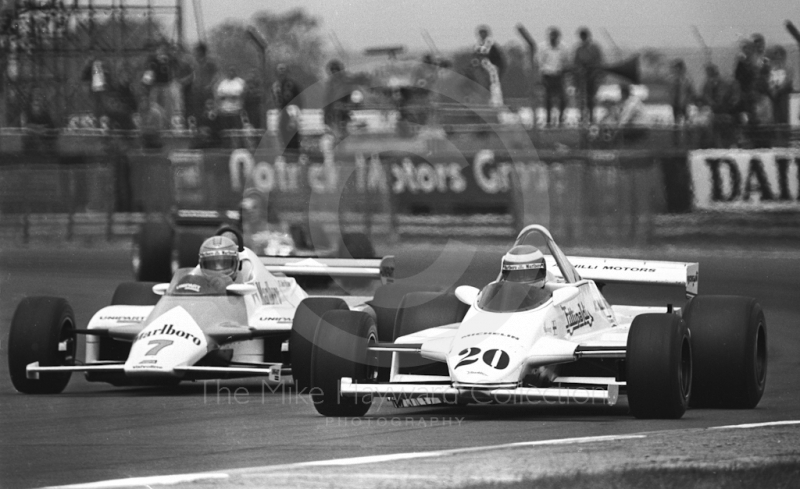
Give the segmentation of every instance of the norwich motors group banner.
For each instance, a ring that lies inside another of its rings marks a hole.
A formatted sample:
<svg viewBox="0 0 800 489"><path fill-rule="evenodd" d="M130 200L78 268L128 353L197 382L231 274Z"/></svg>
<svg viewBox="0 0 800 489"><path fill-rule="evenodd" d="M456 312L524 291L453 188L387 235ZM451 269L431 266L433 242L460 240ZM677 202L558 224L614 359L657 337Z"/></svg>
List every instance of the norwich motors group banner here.
<svg viewBox="0 0 800 489"><path fill-rule="evenodd" d="M720 149L693 151L689 153L689 164L693 194L694 209L704 210L761 210L777 208L800 209L800 149L786 148L777 148L765 150L724 150Z"/></svg>

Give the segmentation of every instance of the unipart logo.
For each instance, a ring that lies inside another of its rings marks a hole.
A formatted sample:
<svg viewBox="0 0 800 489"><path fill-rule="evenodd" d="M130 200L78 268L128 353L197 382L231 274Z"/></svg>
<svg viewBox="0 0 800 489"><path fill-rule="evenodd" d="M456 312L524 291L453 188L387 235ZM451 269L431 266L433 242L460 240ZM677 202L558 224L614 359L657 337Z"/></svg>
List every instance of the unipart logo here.
<svg viewBox="0 0 800 489"><path fill-rule="evenodd" d="M139 333L136 338L136 341L149 337L159 335L171 335L187 339L193 342L195 345L200 346L202 343L200 339L194 335L175 328L172 324L166 324L159 329L155 329Z"/></svg>
<svg viewBox="0 0 800 489"><path fill-rule="evenodd" d="M564 306L560 306L566 317L567 325L566 329L568 334L571 335L577 330L584 327L591 327L594 321L593 316L587 311L582 303L579 303L576 311L569 307Z"/></svg>

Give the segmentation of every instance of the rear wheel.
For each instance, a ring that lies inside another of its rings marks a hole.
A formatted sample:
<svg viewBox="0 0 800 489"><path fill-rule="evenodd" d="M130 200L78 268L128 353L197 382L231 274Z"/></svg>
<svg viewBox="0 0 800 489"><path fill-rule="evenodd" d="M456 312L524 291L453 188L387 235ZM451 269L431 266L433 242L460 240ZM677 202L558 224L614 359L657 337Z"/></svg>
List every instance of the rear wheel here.
<svg viewBox="0 0 800 489"><path fill-rule="evenodd" d="M8 343L8 354L9 370L12 382L17 391L29 394L52 394L62 392L70 380L71 372L41 373L38 379L28 379L26 369L30 363L39 362L40 366L65 366L74 365L77 344L75 332L75 323L73 310L65 299L52 297L30 297L22 300L18 306L12 319Z"/></svg>
<svg viewBox="0 0 800 489"><path fill-rule="evenodd" d="M692 383L692 352L689 331L685 323L679 316L671 314L643 314L635 317L630 329L627 342L627 391L629 406L632 414L637 418L650 419L654 418L675 419L681 418L687 409Z"/></svg>
<svg viewBox="0 0 800 489"><path fill-rule="evenodd" d="M764 392L767 373L767 329L763 311L759 303L753 298L734 296L704 296L693 298L687 305L683 313L683 317L691 331L694 366L694 380L691 407L704 407L749 409L757 406Z"/></svg>
<svg viewBox="0 0 800 489"><path fill-rule="evenodd" d="M111 305L134 305L151 306L156 304L161 297L154 293L152 289L158 282L124 282L117 286L111 300Z"/></svg>
<svg viewBox="0 0 800 489"><path fill-rule="evenodd" d="M452 294L445 294L434 292L414 292L405 295L399 307L396 318L393 339L435 327L462 321L469 307L460 301ZM445 363L425 359L417 354L400 354L400 374L438 375L447 376L449 372Z"/></svg>
<svg viewBox="0 0 800 489"><path fill-rule="evenodd" d="M171 268L172 230L168 223L160 222L145 222L134 240L131 259L134 276L138 281L145 281L168 282L171 277Z"/></svg>
<svg viewBox="0 0 800 489"><path fill-rule="evenodd" d="M340 395L340 380L345 377L351 378L354 383L373 381L377 378L377 356L367 348L378 341L378 332L374 321L370 315L364 312L335 310L327 312L319 322L314 340L311 367L312 398L316 411L325 416L351 417L364 416L371 406L371 395L360 397L344 397Z"/></svg>
<svg viewBox="0 0 800 489"><path fill-rule="evenodd" d="M311 358L313 342L317 326L324 313L333 310L350 310L345 302L338 298L307 298L302 301L296 311L293 319L289 342L289 351L292 369L292 376L298 391L310 388L311 364Z"/></svg>

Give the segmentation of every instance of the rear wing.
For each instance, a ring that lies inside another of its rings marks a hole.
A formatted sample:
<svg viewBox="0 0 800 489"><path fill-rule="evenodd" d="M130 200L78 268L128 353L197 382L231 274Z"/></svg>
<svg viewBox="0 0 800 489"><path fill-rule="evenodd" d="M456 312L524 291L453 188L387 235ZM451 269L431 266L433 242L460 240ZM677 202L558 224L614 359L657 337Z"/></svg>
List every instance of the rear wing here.
<svg viewBox="0 0 800 489"><path fill-rule="evenodd" d="M333 258L308 258L300 259L296 257L271 257L261 256L260 259L270 273L281 273L291 276L319 276L342 277L357 277L377 279L381 278L381 259L355 259Z"/></svg>
<svg viewBox="0 0 800 489"><path fill-rule="evenodd" d="M582 278L605 283L667 285L684 286L687 297L692 297L698 294L699 270L699 263L693 263L624 259L584 257L575 257L569 256L569 261ZM561 277L560 272L553 257L546 254L545 258L548 267L555 275Z"/></svg>
<svg viewBox="0 0 800 489"><path fill-rule="evenodd" d="M667 285L681 286L685 288L687 297L692 297L698 294L699 263L584 257L566 257L582 278L604 283ZM259 257L270 273L281 273L291 276L311 276L356 277L378 279L385 283L393 281L395 274L395 256L387 256L381 259L308 258L302 259L294 257L263 257ZM550 255L545 255L548 268L556 277L563 278L554 258ZM495 263L499 269L499 254Z"/></svg>

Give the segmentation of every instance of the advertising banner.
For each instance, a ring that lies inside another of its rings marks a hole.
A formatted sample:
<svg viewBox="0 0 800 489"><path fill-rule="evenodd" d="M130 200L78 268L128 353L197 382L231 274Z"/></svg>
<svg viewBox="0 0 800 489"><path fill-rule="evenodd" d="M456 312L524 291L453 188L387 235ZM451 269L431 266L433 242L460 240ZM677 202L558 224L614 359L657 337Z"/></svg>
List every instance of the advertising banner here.
<svg viewBox="0 0 800 489"><path fill-rule="evenodd" d="M797 169L800 165L800 149L786 149L779 148L766 150L723 150L719 149L695 151L689 152L689 158L694 208L702 210L731 210L736 209L757 211L778 208L800 209L800 174Z"/></svg>

